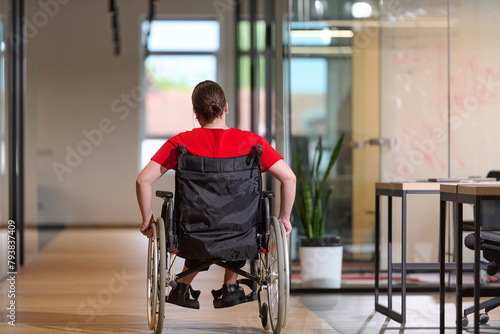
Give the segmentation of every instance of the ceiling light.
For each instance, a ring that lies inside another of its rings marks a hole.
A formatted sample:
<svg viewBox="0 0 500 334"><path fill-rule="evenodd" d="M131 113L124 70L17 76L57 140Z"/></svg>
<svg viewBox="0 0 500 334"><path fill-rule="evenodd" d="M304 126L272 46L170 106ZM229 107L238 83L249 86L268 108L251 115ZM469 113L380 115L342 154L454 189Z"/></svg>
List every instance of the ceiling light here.
<svg viewBox="0 0 500 334"><path fill-rule="evenodd" d="M307 37L311 38L313 37L320 38L324 38L327 36L333 38L349 38L353 37L353 31L351 30L331 30L324 28L326 29L320 30L292 30L291 33L292 37Z"/></svg>
<svg viewBox="0 0 500 334"><path fill-rule="evenodd" d="M372 14L372 8L369 3L363 2L357 2L352 5L351 12L353 17L356 18L367 18L371 16Z"/></svg>

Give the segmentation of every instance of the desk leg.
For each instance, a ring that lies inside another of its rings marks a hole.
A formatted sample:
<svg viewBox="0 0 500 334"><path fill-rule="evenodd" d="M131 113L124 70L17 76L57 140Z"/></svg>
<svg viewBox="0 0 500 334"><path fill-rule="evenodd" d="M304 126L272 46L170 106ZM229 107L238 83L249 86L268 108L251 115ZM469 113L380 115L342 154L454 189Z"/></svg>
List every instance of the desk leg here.
<svg viewBox="0 0 500 334"><path fill-rule="evenodd" d="M381 263L380 258L381 229L380 206L380 196L376 194L376 207L375 230L375 310L387 316L393 320L402 323L405 321L402 315L396 312L392 309L393 287L393 282L392 278L394 263L393 265L392 246L392 211L393 197L388 195L388 203L387 207L388 217L388 236L387 245L388 281L387 286L388 296L387 306L379 304L380 292L380 279L379 281Z"/></svg>
<svg viewBox="0 0 500 334"><path fill-rule="evenodd" d="M380 264L380 196L376 194L375 213L375 309L379 303L379 286Z"/></svg>
<svg viewBox="0 0 500 334"><path fill-rule="evenodd" d="M392 271L393 267L392 254L392 211L393 197L389 195L388 200L388 258L388 309L392 311Z"/></svg>
<svg viewBox="0 0 500 334"><path fill-rule="evenodd" d="M439 242L439 251L440 273L440 283L439 287L440 295L440 334L444 334L445 326L445 244L446 222L446 201L440 200L440 219Z"/></svg>
<svg viewBox="0 0 500 334"><path fill-rule="evenodd" d="M463 308L462 304L463 292L463 247L462 243L463 225L463 203L453 203L454 211L454 220L456 223L455 248L456 272L456 333L458 334L462 333L462 326Z"/></svg>
<svg viewBox="0 0 500 334"><path fill-rule="evenodd" d="M407 193L408 192L404 191L402 197L402 233L401 237L402 241L401 260L402 264L401 283L401 311L402 323L406 323L406 261L406 245L407 227L406 220L407 216L406 211L407 205Z"/></svg>
<svg viewBox="0 0 500 334"><path fill-rule="evenodd" d="M481 215L481 199L476 201L474 208L474 231L475 235L474 248L474 333L479 334L479 317L480 295L480 246L481 242L480 241Z"/></svg>

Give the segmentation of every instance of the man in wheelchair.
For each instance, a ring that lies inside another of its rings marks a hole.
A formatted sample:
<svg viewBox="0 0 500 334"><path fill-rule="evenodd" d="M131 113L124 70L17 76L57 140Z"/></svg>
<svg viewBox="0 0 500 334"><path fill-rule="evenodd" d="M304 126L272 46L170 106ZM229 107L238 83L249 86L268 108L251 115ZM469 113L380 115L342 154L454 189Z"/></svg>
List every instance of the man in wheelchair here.
<svg viewBox="0 0 500 334"><path fill-rule="evenodd" d="M251 156L257 147L259 152L257 157L262 173L267 171L280 182L280 208L278 220L284 226L287 236L291 231L290 215L295 195L295 175L282 158L265 139L251 132L226 127L226 118L228 107L223 90L216 82L204 81L197 85L192 94L193 109L201 128L196 128L191 131L183 132L169 139L152 158L137 178L136 185L137 196L143 222L140 229L141 233L150 238L152 235L151 224L155 222L152 211L152 184L157 180L169 169L176 169L179 174L178 164L182 155L212 158L231 158L245 156ZM179 279L167 298L167 302L189 308L200 308L196 297L200 293L191 289L191 283L198 272L198 270ZM244 296L244 291L237 283L237 274L226 267L222 289L212 292L215 298L220 297L223 307L237 305ZM211 240L192 240L180 244L179 255L187 254L183 271L205 265L210 257L201 250L197 243L212 244ZM231 259L225 262L232 268L242 268L246 262L244 238L242 237L242 244L232 251ZM177 218L183 214L202 215L204 207L200 198L200 204L195 207L176 208L173 215ZM183 187L176 182L176 206L178 197L189 196L192 204L194 194L190 193L189 187ZM234 232L237 237L251 233L251 228L235 227ZM223 240L227 236L214 234L205 236L216 240ZM199 227L194 226L183 226L184 230L195 230ZM217 252L217 243L213 241L212 250ZM202 188L204 180L198 180ZM228 230L227 234L232 234L234 230ZM221 170L218 164L214 169ZM249 248L248 255L253 252ZM226 205L221 200L221 206Z"/></svg>

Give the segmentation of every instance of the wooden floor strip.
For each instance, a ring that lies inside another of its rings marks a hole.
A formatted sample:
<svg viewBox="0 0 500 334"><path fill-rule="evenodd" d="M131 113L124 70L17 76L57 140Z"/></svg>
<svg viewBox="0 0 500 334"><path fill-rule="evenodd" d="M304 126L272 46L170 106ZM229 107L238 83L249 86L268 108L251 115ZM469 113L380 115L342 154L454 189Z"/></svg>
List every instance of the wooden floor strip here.
<svg viewBox="0 0 500 334"><path fill-rule="evenodd" d="M146 314L146 263L147 241L136 229L66 229L57 235L49 245L17 273L14 285L8 284L14 281L4 281L0 283L1 318L0 333L43 333L149 333ZM271 333L262 329L258 312L258 302L252 302L225 309L213 309L210 290L221 288L223 270L214 266L207 272L199 274L193 283L193 287L202 291L200 298L200 310L187 309L167 304L164 333ZM290 301L288 325L281 333L318 333L327 334L339 333L292 297ZM15 301L15 327L8 324L9 304L11 300ZM11 287L15 287L15 297L9 298Z"/></svg>

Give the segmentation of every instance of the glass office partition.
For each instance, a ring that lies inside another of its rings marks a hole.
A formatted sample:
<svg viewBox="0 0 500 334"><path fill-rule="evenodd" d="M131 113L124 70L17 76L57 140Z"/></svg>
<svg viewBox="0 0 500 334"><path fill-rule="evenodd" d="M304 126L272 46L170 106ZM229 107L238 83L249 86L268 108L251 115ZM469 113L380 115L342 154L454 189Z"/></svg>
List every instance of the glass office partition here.
<svg viewBox="0 0 500 334"><path fill-rule="evenodd" d="M319 167L320 175L325 172L333 149L341 135L344 135L344 142L337 161L327 181L327 188L334 188L327 204L325 236L340 236L343 246L343 275L357 274L372 270L373 248L374 200L367 202L365 194L372 192L371 188L378 177L378 147L368 147L369 137L378 137L378 36L377 17L371 14L353 12L353 4L349 1L294 1L290 35L291 146L293 151L306 167L312 164L316 145L321 136L323 147L323 162ZM295 230L292 239L292 288L304 287L300 274L299 241L305 234L297 211L294 215ZM341 287L346 287L356 280L344 281ZM374 14L377 10L377 3L369 7ZM373 27L369 37L366 33L366 27ZM373 282L361 280L361 284L368 285ZM374 154L377 160L372 161L368 158ZM375 121L367 121L367 114ZM373 128L376 133L369 133Z"/></svg>
<svg viewBox="0 0 500 334"><path fill-rule="evenodd" d="M344 279L341 287L349 287L352 278L373 270L375 181L396 182L437 178L485 177L491 170L500 170L500 159L495 152L500 133L495 129L500 85L500 66L496 60L499 48L495 34L500 3L493 0L468 1L430 0L384 1L316 1L294 0L292 4L293 19L290 30L291 48L290 63L292 147L304 161L312 162L314 148L319 136L323 138L326 151L333 146L341 134L345 134L345 142L335 169L328 181L335 189L328 205L326 235L341 235L344 248ZM407 257L410 262L437 262L437 230L431 234L439 210L435 199L427 203L417 199L408 213L408 242ZM292 257L298 267L297 249L299 237L304 234L296 213L297 234L293 238ZM397 261L401 248L401 238L394 241L393 251ZM400 237L401 233L396 220L393 234ZM367 279L358 286L370 286L374 283ZM396 203L394 217L398 217L400 205Z"/></svg>
<svg viewBox="0 0 500 334"><path fill-rule="evenodd" d="M431 178L448 177L448 61L448 43L447 0L431 1L417 1L385 2L380 11L381 79L380 83L381 95L381 136L390 144L383 147L381 151L381 181L398 181Z"/></svg>
<svg viewBox="0 0 500 334"><path fill-rule="evenodd" d="M500 100L500 64L498 60L498 54L500 50L499 38L496 33L500 25L498 18L500 11L500 2L491 0L468 1L462 0L450 2L450 54L449 65L450 113L449 117L450 135L450 173L452 177L477 176L486 176L490 170L500 170L500 156L497 152L500 133L497 126L500 119L498 108Z"/></svg>
<svg viewBox="0 0 500 334"><path fill-rule="evenodd" d="M486 177L490 172L500 170L500 157L497 153L500 139L500 133L497 126L500 119L498 108L500 104L500 65L498 61L498 55L500 51L499 38L496 33L500 25L498 18L500 11L500 2L491 0L467 1L462 0L450 2L449 69L449 138L450 176L455 177L464 177L473 176ZM500 209L500 203L496 201L484 201L481 214L485 227L499 231L498 216ZM467 206L466 219L472 220L473 215L472 206ZM472 254L466 249L466 259L472 260Z"/></svg>
<svg viewBox="0 0 500 334"><path fill-rule="evenodd" d="M425 1L384 1L379 9L380 49L380 148L380 181L391 182L426 180L430 178L449 178L448 83L448 2L445 0ZM438 238L439 194L411 195L406 197L406 232L403 239L402 228L402 198L394 198L392 216L393 220L391 254L393 263L402 263L403 242L406 238L405 249L406 263L437 263L439 254ZM389 266L388 260L387 223L387 215L383 213L380 254L382 274L378 277L382 287L386 286ZM423 274L417 271L409 274L405 285L423 288L438 285L436 272ZM397 311L401 304L401 294L397 292L392 295L391 303ZM385 210L389 201L383 198L381 208ZM395 281L402 273L398 271L391 276ZM389 298L382 298L381 303L389 305Z"/></svg>

